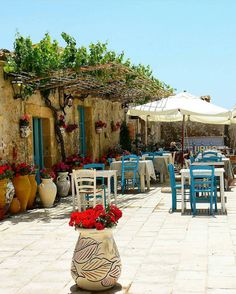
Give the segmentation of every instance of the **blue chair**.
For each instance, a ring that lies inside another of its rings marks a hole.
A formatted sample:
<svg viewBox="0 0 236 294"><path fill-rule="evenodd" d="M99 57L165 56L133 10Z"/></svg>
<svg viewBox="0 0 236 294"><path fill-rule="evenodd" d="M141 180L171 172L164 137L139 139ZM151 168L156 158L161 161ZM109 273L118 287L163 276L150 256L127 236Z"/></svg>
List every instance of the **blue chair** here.
<svg viewBox="0 0 236 294"><path fill-rule="evenodd" d="M92 164L87 164L83 166L83 169L91 169L100 170L104 170L105 168L105 164L101 163L90 163ZM101 181L102 185L104 185L104 178L97 178L98 181Z"/></svg>
<svg viewBox="0 0 236 294"><path fill-rule="evenodd" d="M168 169L170 178L170 182L172 195L172 212L176 211L177 207L177 202L181 202L181 199L177 199L177 195L181 195L181 184L176 184L175 174L174 169L174 165L172 164L168 164ZM184 185L184 190L185 196L187 193L187 189L189 189L189 185ZM186 198L185 201L187 201Z"/></svg>
<svg viewBox="0 0 236 294"><path fill-rule="evenodd" d="M163 156L164 152L165 151L155 151L154 154L156 156Z"/></svg>
<svg viewBox="0 0 236 294"><path fill-rule="evenodd" d="M139 157L136 155L129 155L125 156L122 156L122 160L121 177L121 183L122 193L124 193L125 189L128 188L130 181L133 187L137 186L138 188L139 193L140 191L140 176L138 170L139 161Z"/></svg>
<svg viewBox="0 0 236 294"><path fill-rule="evenodd" d="M217 156L218 154L218 152L214 151L205 151L207 152L203 152L202 157L206 157Z"/></svg>
<svg viewBox="0 0 236 294"><path fill-rule="evenodd" d="M101 163L90 163L92 164L87 164L83 166L83 169L87 169L104 170L105 168L105 164ZM101 187L104 191L104 196L105 202L106 204L106 187L104 183L104 178L97 177L97 179L96 177L97 183L101 183ZM86 197L89 198L88 194ZM100 197L99 195L98 197Z"/></svg>
<svg viewBox="0 0 236 294"><path fill-rule="evenodd" d="M209 156L211 157L206 157L200 158L199 157L198 162L222 162L222 157L214 156Z"/></svg>
<svg viewBox="0 0 236 294"><path fill-rule="evenodd" d="M190 166L190 170L191 186L190 190L191 192L191 205L193 213L193 215L196 215L196 203L210 203L210 214L213 214L213 202L215 205L215 212L217 212L217 189L215 183L214 166Z"/></svg>

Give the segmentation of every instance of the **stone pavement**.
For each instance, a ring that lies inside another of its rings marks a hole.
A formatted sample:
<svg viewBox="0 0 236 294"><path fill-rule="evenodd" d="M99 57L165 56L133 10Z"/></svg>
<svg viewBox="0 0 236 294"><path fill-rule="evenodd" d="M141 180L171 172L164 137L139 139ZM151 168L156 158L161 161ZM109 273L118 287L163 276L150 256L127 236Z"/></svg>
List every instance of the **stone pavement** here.
<svg viewBox="0 0 236 294"><path fill-rule="evenodd" d="M232 188L232 192L227 192L227 215L217 215L213 217L205 214L194 217L190 215L182 215L178 212L169 214L170 202L170 194L161 192L161 187L151 189L148 193L119 195L119 205L122 209L123 216L114 232L115 238L122 260L122 274L116 287L109 291L99 293L116 293L145 294L151 293L160 294L165 293L182 294L186 293L229 294L236 294L236 187ZM71 209L71 197L63 198L63 203L51 209L37 209L7 219L0 223L0 294L49 294L90 293L86 291L79 290L75 285L70 275L70 265L74 247L79 234L67 225Z"/></svg>

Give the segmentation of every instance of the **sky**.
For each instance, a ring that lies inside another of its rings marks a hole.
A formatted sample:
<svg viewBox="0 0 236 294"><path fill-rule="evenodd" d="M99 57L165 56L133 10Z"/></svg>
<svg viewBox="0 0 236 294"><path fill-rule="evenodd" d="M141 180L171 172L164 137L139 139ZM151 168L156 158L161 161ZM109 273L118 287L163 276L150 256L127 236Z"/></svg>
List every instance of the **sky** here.
<svg viewBox="0 0 236 294"><path fill-rule="evenodd" d="M0 31L0 48L6 48L12 50L16 32L24 36L30 36L35 44L42 39L45 33L49 33L53 39L57 39L61 45L65 45L60 35L63 31L73 36L79 45L87 45L91 42L108 41L108 48L119 53L124 51L126 57L131 59L134 64L141 63L145 65L150 65L156 78L172 86L178 92L185 90L197 96L210 95L214 104L230 109L236 104L236 19L235 15L236 7L236 0L33 0L13 0L9 1L2 1L1 6Z"/></svg>

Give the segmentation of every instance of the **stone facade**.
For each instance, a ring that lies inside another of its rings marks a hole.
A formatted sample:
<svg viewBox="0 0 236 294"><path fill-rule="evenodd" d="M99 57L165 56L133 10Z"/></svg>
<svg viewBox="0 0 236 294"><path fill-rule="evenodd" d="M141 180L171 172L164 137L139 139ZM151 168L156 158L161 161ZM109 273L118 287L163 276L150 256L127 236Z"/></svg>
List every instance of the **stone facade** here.
<svg viewBox="0 0 236 294"><path fill-rule="evenodd" d="M13 98L13 91L9 80L4 80L3 70L4 62L0 60L0 158L8 160L9 162L18 161L25 161L31 164L34 160L34 148L32 118L41 118L42 122L43 142L43 154L45 166L48 167L61 160L60 151L60 147L56 139L54 128L54 120L52 112L46 105L40 93L38 92L25 101ZM75 123L79 125L80 117L79 118L78 106L83 106L85 113L85 133L87 150L87 154L94 159L100 156L110 147L119 142L119 130L112 132L111 127L111 121L120 122L124 119L124 112L119 102L112 102L93 97L88 97L83 101L75 98L72 108L65 107L66 115L66 123L73 124ZM80 127L71 133L63 133L65 144L66 154L67 156L80 152ZM31 120L30 124L31 132L30 136L26 138L21 138L19 130L19 120L21 116L26 113L30 115ZM107 128L104 128L102 134L96 134L95 129L95 122L100 119L107 123ZM57 90L49 96L53 104L59 109L59 96Z"/></svg>

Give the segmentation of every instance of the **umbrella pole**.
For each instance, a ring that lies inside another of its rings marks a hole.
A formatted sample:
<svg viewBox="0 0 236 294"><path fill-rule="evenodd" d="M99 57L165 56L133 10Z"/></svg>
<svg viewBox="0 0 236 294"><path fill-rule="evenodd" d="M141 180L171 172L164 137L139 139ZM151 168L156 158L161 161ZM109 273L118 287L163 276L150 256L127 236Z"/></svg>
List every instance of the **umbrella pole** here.
<svg viewBox="0 0 236 294"><path fill-rule="evenodd" d="M181 164L183 168L184 165L184 143L185 129L185 115L183 115L182 128L182 147L181 160Z"/></svg>

